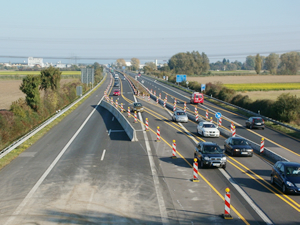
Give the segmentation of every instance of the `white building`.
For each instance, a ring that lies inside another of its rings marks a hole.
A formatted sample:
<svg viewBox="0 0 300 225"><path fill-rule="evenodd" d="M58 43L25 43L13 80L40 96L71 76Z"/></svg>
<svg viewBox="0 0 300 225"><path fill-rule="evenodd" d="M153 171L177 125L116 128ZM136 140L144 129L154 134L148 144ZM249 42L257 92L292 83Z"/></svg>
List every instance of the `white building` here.
<svg viewBox="0 0 300 225"><path fill-rule="evenodd" d="M40 67L44 67L43 58L40 58L28 57L28 67L34 67L35 65L39 65Z"/></svg>

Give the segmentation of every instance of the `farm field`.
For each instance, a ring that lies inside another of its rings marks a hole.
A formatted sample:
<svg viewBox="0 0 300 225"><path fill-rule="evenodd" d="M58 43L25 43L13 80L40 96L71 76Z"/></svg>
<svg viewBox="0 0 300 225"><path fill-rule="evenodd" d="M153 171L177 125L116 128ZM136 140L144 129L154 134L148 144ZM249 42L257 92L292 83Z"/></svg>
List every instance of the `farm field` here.
<svg viewBox="0 0 300 225"><path fill-rule="evenodd" d="M8 110L10 107L12 102L17 100L20 98L25 98L25 95L19 88L22 82L22 80L0 80L0 110L3 109L4 109ZM77 81L79 79L62 79L61 81L61 85L63 85L65 83L71 82L71 81L75 80Z"/></svg>
<svg viewBox="0 0 300 225"><path fill-rule="evenodd" d="M296 95L299 99L300 97L300 90L285 90L283 91L260 91L242 92L237 92L237 94L246 95L248 95L250 99L252 99L254 101L260 99L265 99L276 100L279 95L286 93L290 93L292 95Z"/></svg>
<svg viewBox="0 0 300 225"><path fill-rule="evenodd" d="M195 77L187 77L187 81L196 81L202 84L205 84L210 82L212 83L216 82L220 82L224 84L241 84L248 83L246 84L253 83L300 83L300 75L245 75L243 76L215 76Z"/></svg>
<svg viewBox="0 0 300 225"><path fill-rule="evenodd" d="M300 90L300 83L295 83L297 82L293 83L249 83L231 84L224 84L224 86L230 89L232 89L236 91L262 91L281 90Z"/></svg>
<svg viewBox="0 0 300 225"><path fill-rule="evenodd" d="M40 74L40 71L13 71L7 70L4 70L0 71L0 76L7 75L21 75L19 76L26 75L36 75ZM62 73L62 75L81 75L81 71L61 71Z"/></svg>

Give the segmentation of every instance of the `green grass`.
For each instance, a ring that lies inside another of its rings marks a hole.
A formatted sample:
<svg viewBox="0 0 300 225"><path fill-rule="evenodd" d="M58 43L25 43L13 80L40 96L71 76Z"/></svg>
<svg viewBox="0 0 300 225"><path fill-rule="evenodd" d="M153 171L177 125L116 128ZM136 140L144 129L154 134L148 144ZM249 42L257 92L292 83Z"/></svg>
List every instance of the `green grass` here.
<svg viewBox="0 0 300 225"><path fill-rule="evenodd" d="M245 84L224 84L224 86L230 89L234 89L236 91L262 91L281 90L296 90L300 89L300 83L247 83Z"/></svg>

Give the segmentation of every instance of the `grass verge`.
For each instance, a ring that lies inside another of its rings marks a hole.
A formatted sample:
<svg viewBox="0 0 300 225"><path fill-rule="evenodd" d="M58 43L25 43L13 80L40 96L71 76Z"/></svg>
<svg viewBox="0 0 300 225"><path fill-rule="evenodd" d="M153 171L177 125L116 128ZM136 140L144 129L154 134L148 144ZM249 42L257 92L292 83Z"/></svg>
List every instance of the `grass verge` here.
<svg viewBox="0 0 300 225"><path fill-rule="evenodd" d="M0 159L0 170L7 165L13 160L18 157L21 153L27 149L33 144L46 134L48 131L59 123L68 115L72 112L81 104L93 93L100 87L105 80L107 78L104 78L101 82L97 89L95 89L90 93L78 102L67 111L44 128L36 134L31 137L26 141L13 150L5 156L4 157Z"/></svg>

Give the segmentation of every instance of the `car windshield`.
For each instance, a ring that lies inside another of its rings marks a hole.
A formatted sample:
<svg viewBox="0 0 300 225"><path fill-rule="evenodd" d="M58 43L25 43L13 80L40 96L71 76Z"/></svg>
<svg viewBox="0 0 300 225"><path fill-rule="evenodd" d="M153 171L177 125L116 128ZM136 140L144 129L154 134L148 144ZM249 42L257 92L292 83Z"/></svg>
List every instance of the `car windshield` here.
<svg viewBox="0 0 300 225"><path fill-rule="evenodd" d="M143 105L140 103L135 103L136 108L137 107L141 107Z"/></svg>
<svg viewBox="0 0 300 225"><path fill-rule="evenodd" d="M203 127L206 128L215 128L217 127L213 124L203 124Z"/></svg>
<svg viewBox="0 0 300 225"><path fill-rule="evenodd" d="M287 175L298 176L300 177L300 167L296 166L288 166L290 167L286 167L286 173Z"/></svg>
<svg viewBox="0 0 300 225"><path fill-rule="evenodd" d="M186 115L185 112L177 112L177 115Z"/></svg>
<svg viewBox="0 0 300 225"><path fill-rule="evenodd" d="M233 145L249 145L247 141L246 140L242 140L236 139L238 140L233 140Z"/></svg>
<svg viewBox="0 0 300 225"><path fill-rule="evenodd" d="M261 119L254 119L254 122L257 123L262 123L264 121Z"/></svg>
<svg viewBox="0 0 300 225"><path fill-rule="evenodd" d="M203 153L217 154L222 153L222 151L220 147L218 146L204 146L204 151Z"/></svg>

